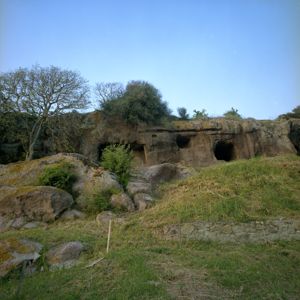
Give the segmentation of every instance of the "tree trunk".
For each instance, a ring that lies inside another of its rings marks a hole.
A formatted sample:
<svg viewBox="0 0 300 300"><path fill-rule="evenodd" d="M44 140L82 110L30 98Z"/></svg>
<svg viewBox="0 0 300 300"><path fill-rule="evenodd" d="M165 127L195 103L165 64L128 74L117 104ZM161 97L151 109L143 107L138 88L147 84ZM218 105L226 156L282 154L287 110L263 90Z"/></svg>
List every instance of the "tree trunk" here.
<svg viewBox="0 0 300 300"><path fill-rule="evenodd" d="M37 120L37 121L34 125L30 135L29 142L28 153L27 151L25 160L28 161L32 160L33 159L34 151L34 147L40 135L40 130L41 132L42 125L44 122L44 121L40 119L41 120Z"/></svg>

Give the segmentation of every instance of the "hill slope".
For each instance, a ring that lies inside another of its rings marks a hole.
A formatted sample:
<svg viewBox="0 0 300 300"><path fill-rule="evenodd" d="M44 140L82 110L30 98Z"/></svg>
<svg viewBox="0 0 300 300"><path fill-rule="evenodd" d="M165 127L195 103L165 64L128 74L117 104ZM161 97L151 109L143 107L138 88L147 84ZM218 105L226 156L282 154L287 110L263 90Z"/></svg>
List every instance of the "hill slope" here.
<svg viewBox="0 0 300 300"><path fill-rule="evenodd" d="M152 226L184 222L190 222L195 220L224 221L235 221L246 222L252 220L262 220L270 218L290 217L288 218L300 217L300 156L290 155L292 156L281 156L270 158L257 158L232 162L201 169L196 175L185 180L165 185L161 187L161 197L156 206L144 213L144 222L148 223Z"/></svg>
<svg viewBox="0 0 300 300"><path fill-rule="evenodd" d="M269 158L259 158L248 161L238 161L203 169L196 175L186 180L162 186L161 197L152 208L143 212L127 215L125 223L121 224L113 223L110 250L109 254L105 253L107 233L106 225L99 228L92 215L89 219L54 223L44 228L2 232L0 239L15 238L26 238L38 241L45 246L45 251L51 247L64 241L78 240L86 244L87 250L81 257L78 265L70 269L48 271L43 254L39 262L44 271L22 278L21 272L14 272L10 277L0 280L0 299L7 299L172 299L298 299L300 292L300 241L279 241L261 244L244 244L191 241L169 241L157 237L156 228L163 225L196 220L223 220L246 221L253 219L260 219L286 217L299 219L299 195L300 158L295 156ZM87 265L103 256L99 263L88 269Z"/></svg>

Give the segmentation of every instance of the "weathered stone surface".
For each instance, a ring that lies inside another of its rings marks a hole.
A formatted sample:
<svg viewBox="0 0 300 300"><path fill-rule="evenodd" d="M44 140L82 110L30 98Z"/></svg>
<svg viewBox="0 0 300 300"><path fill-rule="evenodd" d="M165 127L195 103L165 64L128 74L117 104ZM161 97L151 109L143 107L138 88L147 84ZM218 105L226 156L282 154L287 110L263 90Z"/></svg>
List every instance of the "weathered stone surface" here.
<svg viewBox="0 0 300 300"><path fill-rule="evenodd" d="M130 181L127 186L127 190L129 194L129 195L133 196L138 193L145 193L150 194L151 192L151 184L147 182L140 180L136 181Z"/></svg>
<svg viewBox="0 0 300 300"><path fill-rule="evenodd" d="M99 159L99 145L117 144L131 144L135 156L140 163L140 166L148 166L165 163L174 163L183 162L188 165L193 166L205 166L218 162L214 151L216 144L221 141L225 141L232 145L230 156L230 160L239 159L245 159L260 155L270 156L274 155L290 153L296 153L295 148L291 142L289 135L291 131L291 126L290 121L258 121L253 119L237 120L233 120L222 118L217 118L206 120L174 121L171 128L138 126L138 128L133 128L121 122L114 122L114 126L105 126L101 113L94 112L87 117L91 125L87 131L83 134L81 148L82 153L92 159Z"/></svg>
<svg viewBox="0 0 300 300"><path fill-rule="evenodd" d="M60 215L60 220L69 220L80 219L84 219L86 216L86 214L80 211L73 209L72 210L68 210L62 213L61 217Z"/></svg>
<svg viewBox="0 0 300 300"><path fill-rule="evenodd" d="M27 219L25 217L21 216L22 217L19 217L13 220L13 223L11 225L12 228L19 229L24 226L27 222Z"/></svg>
<svg viewBox="0 0 300 300"><path fill-rule="evenodd" d="M0 215L4 217L12 219L21 218L20 220L26 219L28 221L42 221L47 222L55 220L62 212L70 207L73 203L73 199L70 194L62 190L52 187L39 186L13 187L2 186L0 189Z"/></svg>
<svg viewBox="0 0 300 300"><path fill-rule="evenodd" d="M300 240L300 220L281 220L260 221L245 223L223 222L201 222L187 223L180 225L166 225L163 230L164 236L168 239L172 239L179 240L177 239L198 240L209 241L228 242L243 243L248 242L259 243L277 240Z"/></svg>
<svg viewBox="0 0 300 300"><path fill-rule="evenodd" d="M74 265L78 259L81 253L84 249L84 247L82 243L78 241L74 241L70 242L67 242L52 248L46 253L46 257L47 261L52 268L58 267L59 268L66 267L70 267Z"/></svg>
<svg viewBox="0 0 300 300"><path fill-rule="evenodd" d="M5 276L11 271L21 266L23 262L28 261L36 261L40 256L39 254L42 248L42 245L36 242L24 239L17 239L12 238L4 240L0 240L0 278Z"/></svg>
<svg viewBox="0 0 300 300"><path fill-rule="evenodd" d="M112 213L114 212L108 211L104 211L102 212L96 216L96 221L99 226L107 226L110 220L112 220L116 218L116 214Z"/></svg>
<svg viewBox="0 0 300 300"><path fill-rule="evenodd" d="M143 178L144 176L145 180L149 182L152 186L156 186L158 184L169 181L177 179L182 179L186 177L186 176L187 175L182 173L180 168L177 165L168 163L164 163L164 164L155 165L144 169Z"/></svg>
<svg viewBox="0 0 300 300"><path fill-rule="evenodd" d="M22 228L27 229L31 229L39 227L47 227L47 223L42 222L38 222L36 221L34 222L30 222L25 224Z"/></svg>
<svg viewBox="0 0 300 300"><path fill-rule="evenodd" d="M142 193L138 193L136 194L135 194L133 199L136 207L139 211L142 211L149 207L152 204L153 200L152 196L148 195L150 194Z"/></svg>
<svg viewBox="0 0 300 300"><path fill-rule="evenodd" d="M125 210L131 212L135 210L135 208L133 202L129 196L125 193L118 193L120 194L115 194L111 196L111 198L110 202L112 206L113 207L121 210Z"/></svg>

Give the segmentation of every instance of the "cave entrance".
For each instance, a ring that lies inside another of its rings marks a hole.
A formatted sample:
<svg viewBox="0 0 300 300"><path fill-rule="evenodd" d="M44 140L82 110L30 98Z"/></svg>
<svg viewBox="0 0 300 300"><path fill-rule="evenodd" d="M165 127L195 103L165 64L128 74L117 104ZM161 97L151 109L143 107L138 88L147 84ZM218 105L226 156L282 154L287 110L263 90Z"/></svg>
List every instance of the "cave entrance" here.
<svg viewBox="0 0 300 300"><path fill-rule="evenodd" d="M177 135L176 139L176 143L179 148L188 148L190 144L190 140L191 138L189 136Z"/></svg>
<svg viewBox="0 0 300 300"><path fill-rule="evenodd" d="M103 152L106 147L111 145L113 144L107 143L102 143L104 144L99 144L98 147L98 161L101 161Z"/></svg>
<svg viewBox="0 0 300 300"><path fill-rule="evenodd" d="M214 153L217 160L219 160L230 161L234 159L234 147L233 143L225 141L218 141L215 145L214 149Z"/></svg>
<svg viewBox="0 0 300 300"><path fill-rule="evenodd" d="M139 164L145 164L146 160L144 145L143 144L139 144L135 142L135 143L130 144L130 148L132 151L134 155L135 161Z"/></svg>

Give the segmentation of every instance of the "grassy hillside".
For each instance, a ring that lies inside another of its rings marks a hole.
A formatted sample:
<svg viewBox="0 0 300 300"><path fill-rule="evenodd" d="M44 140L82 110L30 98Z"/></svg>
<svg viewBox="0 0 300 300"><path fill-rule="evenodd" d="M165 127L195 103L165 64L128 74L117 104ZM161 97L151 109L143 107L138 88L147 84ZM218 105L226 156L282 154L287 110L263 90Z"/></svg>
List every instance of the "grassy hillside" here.
<svg viewBox="0 0 300 300"><path fill-rule="evenodd" d="M106 228L99 227L92 217L86 220L52 223L47 229L39 228L1 233L0 239L15 237L29 238L41 242L47 248L64 241L81 240L89 249L81 256L79 265L73 268L49 272L42 257L40 264L44 266L45 271L21 279L20 273L16 272L9 277L0 281L0 299L153 299L299 299L300 289L300 241L285 242L281 241L258 245L250 244L224 244L204 242L166 241L156 235L156 228L164 224L203 219L208 220L233 220L246 221L250 219L259 219L283 217L299 218L299 195L300 158L293 156L271 158L260 158L252 160L234 162L202 169L197 175L184 181L162 186L161 195L154 207L142 213L135 213L127 216L125 224L113 224L110 254L105 254L106 238ZM101 262L90 268L85 267L92 261L101 257L105 257Z"/></svg>
<svg viewBox="0 0 300 300"><path fill-rule="evenodd" d="M300 217L300 156L287 156L268 158L256 158L248 160L235 161L206 168L199 171L198 174L186 180L164 185L161 189L161 198L153 208L145 213L144 217L144 221L154 226L184 222L189 222L195 220L208 220L213 221L224 220L228 220L245 222L253 220L261 220L269 218L290 217Z"/></svg>

